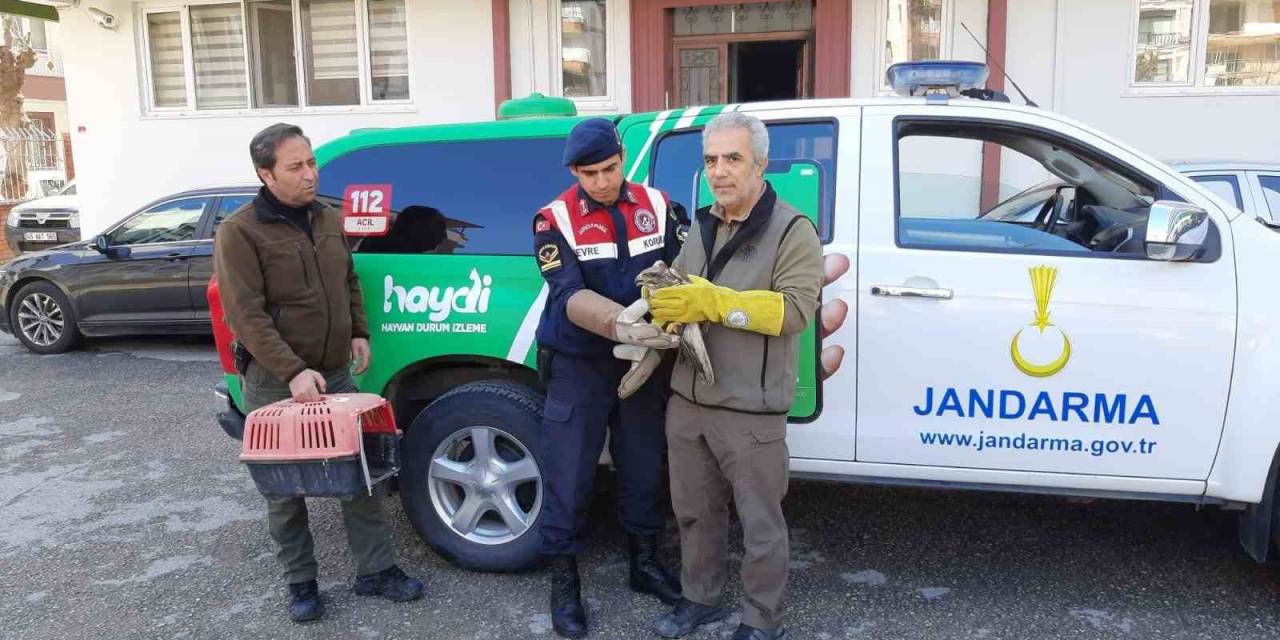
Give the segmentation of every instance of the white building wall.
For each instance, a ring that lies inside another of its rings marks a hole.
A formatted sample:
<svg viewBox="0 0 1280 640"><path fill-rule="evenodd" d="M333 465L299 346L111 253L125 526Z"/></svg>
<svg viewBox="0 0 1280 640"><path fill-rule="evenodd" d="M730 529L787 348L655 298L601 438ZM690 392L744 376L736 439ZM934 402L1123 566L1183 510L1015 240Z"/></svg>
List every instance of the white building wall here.
<svg viewBox="0 0 1280 640"><path fill-rule="evenodd" d="M86 238L152 199L196 186L257 181L246 150L253 134L271 123L285 121L300 125L317 146L357 128L482 120L494 117L491 4L484 1L406 0L413 105L389 107L352 107L341 111L285 110L225 113L209 112L186 116L156 116L144 114L136 4L122 0L98 0L93 5L116 16L120 27L114 32L99 27L82 8L61 11L61 41L76 43L63 49L83 232Z"/></svg>
<svg viewBox="0 0 1280 640"><path fill-rule="evenodd" d="M1189 90L1151 94L1130 88L1137 2L1130 0L1019 0L1009 2L1008 69L1023 87L1041 106L1075 118L1161 159L1216 158L1252 161L1280 161L1280 127L1276 126L1280 105L1280 87L1247 93L1206 93Z"/></svg>

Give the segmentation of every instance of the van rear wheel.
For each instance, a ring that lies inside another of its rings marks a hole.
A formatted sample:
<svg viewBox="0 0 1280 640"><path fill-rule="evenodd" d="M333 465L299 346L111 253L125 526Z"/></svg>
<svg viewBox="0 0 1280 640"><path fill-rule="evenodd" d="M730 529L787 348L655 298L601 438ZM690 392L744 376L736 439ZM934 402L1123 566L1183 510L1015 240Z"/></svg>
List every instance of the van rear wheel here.
<svg viewBox="0 0 1280 640"><path fill-rule="evenodd" d="M542 419L541 395L525 386L505 381L482 381L463 385L436 399L415 418L403 441L404 461L400 479L400 496L411 522L421 537L441 556L463 568L484 571L517 571L537 562L540 537L536 531L544 494L539 433Z"/></svg>

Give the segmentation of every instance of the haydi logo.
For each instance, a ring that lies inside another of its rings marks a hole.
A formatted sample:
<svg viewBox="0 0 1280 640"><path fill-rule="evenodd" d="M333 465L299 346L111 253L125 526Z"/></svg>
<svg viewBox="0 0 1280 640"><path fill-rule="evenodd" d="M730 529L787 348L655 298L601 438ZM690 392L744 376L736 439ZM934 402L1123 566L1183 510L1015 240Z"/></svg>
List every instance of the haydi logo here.
<svg viewBox="0 0 1280 640"><path fill-rule="evenodd" d="M493 278L489 275L482 276L473 268L470 273L471 285L455 288L413 286L409 288L396 284L392 275L388 274L384 279L384 313L390 313L394 307L403 313L422 313L430 311L429 320L433 322L442 322L454 312L465 314L487 313Z"/></svg>

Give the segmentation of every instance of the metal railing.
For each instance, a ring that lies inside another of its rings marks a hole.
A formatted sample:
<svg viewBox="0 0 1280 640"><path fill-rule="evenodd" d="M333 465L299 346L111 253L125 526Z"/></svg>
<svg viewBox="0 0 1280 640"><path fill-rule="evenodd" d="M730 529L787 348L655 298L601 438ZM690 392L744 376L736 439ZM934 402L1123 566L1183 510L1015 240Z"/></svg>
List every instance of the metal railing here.
<svg viewBox="0 0 1280 640"><path fill-rule="evenodd" d="M36 124L28 124L16 127L0 127L0 203L14 203L45 196L47 191L65 182L65 178L61 139L57 134Z"/></svg>
<svg viewBox="0 0 1280 640"><path fill-rule="evenodd" d="M1182 45L1189 43L1189 38L1179 33L1161 33L1147 32L1140 34L1140 43L1145 46L1164 47Z"/></svg>

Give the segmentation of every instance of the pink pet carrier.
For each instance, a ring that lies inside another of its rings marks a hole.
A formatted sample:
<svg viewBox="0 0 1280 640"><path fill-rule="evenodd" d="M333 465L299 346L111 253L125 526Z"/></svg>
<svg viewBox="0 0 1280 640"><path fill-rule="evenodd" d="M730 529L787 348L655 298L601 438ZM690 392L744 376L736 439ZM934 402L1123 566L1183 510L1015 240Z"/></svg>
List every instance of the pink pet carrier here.
<svg viewBox="0 0 1280 640"><path fill-rule="evenodd" d="M397 473L400 467L399 442L400 436L389 402L374 393L327 394L320 402L302 403L286 400L262 407L247 415L240 460L246 464L259 491L267 497L320 496L350 498L362 491L372 493L372 487Z"/></svg>

